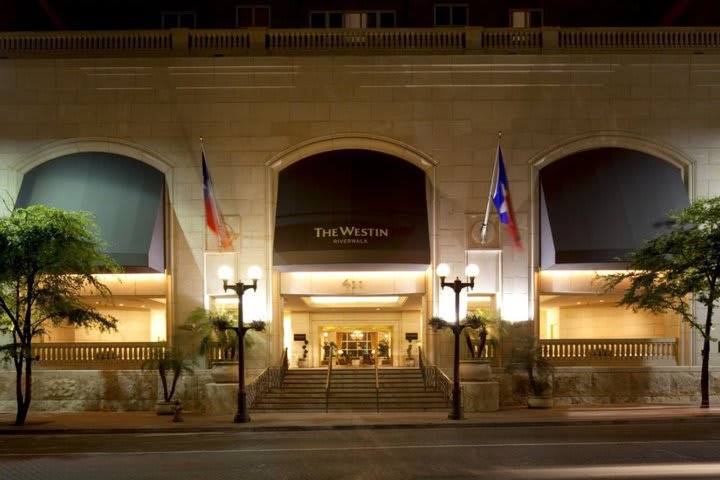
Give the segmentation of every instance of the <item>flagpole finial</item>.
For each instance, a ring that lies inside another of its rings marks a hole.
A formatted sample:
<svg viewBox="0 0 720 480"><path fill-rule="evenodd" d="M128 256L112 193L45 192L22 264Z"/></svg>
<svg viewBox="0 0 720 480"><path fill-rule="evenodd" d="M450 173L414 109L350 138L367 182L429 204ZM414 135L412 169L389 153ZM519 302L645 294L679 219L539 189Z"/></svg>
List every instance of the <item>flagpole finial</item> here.
<svg viewBox="0 0 720 480"><path fill-rule="evenodd" d="M498 131L498 138L501 138L502 136L502 131Z"/></svg>
<svg viewBox="0 0 720 480"><path fill-rule="evenodd" d="M202 144L203 141L203 138L204 137L200 136L199 139L199 140Z"/></svg>

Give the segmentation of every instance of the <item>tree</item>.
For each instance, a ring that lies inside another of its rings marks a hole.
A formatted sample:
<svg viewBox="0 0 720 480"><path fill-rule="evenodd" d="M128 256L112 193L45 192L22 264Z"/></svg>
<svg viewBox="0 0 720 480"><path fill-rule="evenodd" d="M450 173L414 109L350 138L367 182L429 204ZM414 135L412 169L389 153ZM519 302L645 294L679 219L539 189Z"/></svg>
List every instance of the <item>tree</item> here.
<svg viewBox="0 0 720 480"><path fill-rule="evenodd" d="M121 269L104 251L104 242L100 239L97 226L87 212L68 212L39 205L14 210L9 216L0 219L0 320L0 331L12 339L11 343L0 346L6 358L13 361L16 373L16 387L17 409L15 425L24 425L32 397L32 365L37 359L32 356L32 340L46 333L48 326L66 323L78 327L116 330L116 319L101 314L81 300L81 293L88 291L109 297L111 291L92 274L103 272L116 272Z"/></svg>
<svg viewBox="0 0 720 480"><path fill-rule="evenodd" d="M144 361L141 368L146 371L151 370L156 370L160 378L163 391L163 396L164 402L171 402L176 390L178 380L185 373L192 375L194 373L195 359L191 357L185 352L177 348L169 348L161 351L158 357ZM167 384L170 379L170 385Z"/></svg>
<svg viewBox="0 0 720 480"><path fill-rule="evenodd" d="M674 312L701 334L703 339L701 379L701 408L709 408L709 358L712 320L715 306L720 294L720 197L710 199L696 200L692 205L678 213L670 214L671 227L668 232L648 241L640 248L630 254L628 270L620 273L600 276L606 291L627 286L619 303L635 311L643 310L655 313ZM693 299L706 307L704 324L696 318L692 305Z"/></svg>
<svg viewBox="0 0 720 480"><path fill-rule="evenodd" d="M506 328L505 322L501 321L498 317L483 309L479 309L474 312L467 314L465 318L460 322L460 328L464 335L467 348L468 354L471 359L482 359L487 344L497 348L499 338L505 334ZM452 329L456 328L454 322L449 322L439 317L432 317L429 323L430 327L435 331L439 331L448 328ZM490 336L491 330L494 335Z"/></svg>

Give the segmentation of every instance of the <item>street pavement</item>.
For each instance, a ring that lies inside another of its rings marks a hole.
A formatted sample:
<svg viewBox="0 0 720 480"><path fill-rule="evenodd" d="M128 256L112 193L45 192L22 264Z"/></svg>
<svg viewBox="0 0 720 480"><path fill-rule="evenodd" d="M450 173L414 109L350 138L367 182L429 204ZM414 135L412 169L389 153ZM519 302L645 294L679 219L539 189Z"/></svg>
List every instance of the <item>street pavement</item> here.
<svg viewBox="0 0 720 480"><path fill-rule="evenodd" d="M720 422L720 406L702 409L697 405L624 405L609 405L556 406L550 409L504 408L494 412L466 412L463 420L449 420L446 413L441 411L425 412L286 412L280 413L250 412L251 421L247 423L233 424L233 415L219 416L209 416L185 411L180 422L173 421L173 416L161 416L151 412L35 412L31 411L24 426L14 426L14 412L0 412L0 435L25 434L97 433L159 433L182 432L237 431L283 431L351 429L426 428L445 428L562 425L600 425L650 423Z"/></svg>

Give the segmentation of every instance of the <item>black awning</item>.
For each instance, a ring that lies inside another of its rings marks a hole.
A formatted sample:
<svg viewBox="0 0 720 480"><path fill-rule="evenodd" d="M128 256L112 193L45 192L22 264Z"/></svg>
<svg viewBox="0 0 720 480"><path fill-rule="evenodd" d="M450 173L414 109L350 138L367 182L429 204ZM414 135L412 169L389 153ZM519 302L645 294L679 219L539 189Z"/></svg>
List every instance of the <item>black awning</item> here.
<svg viewBox="0 0 720 480"><path fill-rule="evenodd" d="M24 175L16 206L23 207L34 204L39 204L70 211L88 211L93 213L104 240L109 244L108 253L128 271L148 271L163 272L165 264L164 245L164 174L149 165L131 158L115 154L98 152L88 152L67 155L45 162Z"/></svg>
<svg viewBox="0 0 720 480"><path fill-rule="evenodd" d="M321 153L297 162L280 172L279 179L274 242L274 265L280 271L303 270L332 270L387 269L424 270L429 266L430 256L425 177L424 171L401 159L385 154L367 150L349 149Z"/></svg>
<svg viewBox="0 0 720 480"><path fill-rule="evenodd" d="M614 268L621 267L629 252L642 246L644 242L666 231L668 227L668 213L689 206L688 194L679 168L651 155L623 148L601 148L577 153L552 163L540 171L540 204L541 268Z"/></svg>

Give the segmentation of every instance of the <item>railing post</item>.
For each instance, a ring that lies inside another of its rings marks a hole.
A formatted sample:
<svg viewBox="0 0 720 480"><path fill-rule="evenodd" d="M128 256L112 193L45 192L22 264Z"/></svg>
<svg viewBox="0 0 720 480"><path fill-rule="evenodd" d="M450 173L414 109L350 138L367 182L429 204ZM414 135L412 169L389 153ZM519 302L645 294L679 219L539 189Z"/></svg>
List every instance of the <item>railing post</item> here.
<svg viewBox="0 0 720 480"><path fill-rule="evenodd" d="M187 56L189 53L189 30L186 28L175 28L170 30L171 34L172 43L171 48L172 54L176 56Z"/></svg>
<svg viewBox="0 0 720 480"><path fill-rule="evenodd" d="M269 29L263 28L249 28L249 47L250 53L254 55L267 53L266 38Z"/></svg>
<svg viewBox="0 0 720 480"><path fill-rule="evenodd" d="M559 34L560 30L559 27L544 27L541 29L542 41L541 50L545 53L549 53L557 51L559 48Z"/></svg>
<svg viewBox="0 0 720 480"><path fill-rule="evenodd" d="M466 44L465 48L470 52L477 51L481 50L484 46L482 37L484 28L480 27L465 27L466 37Z"/></svg>

